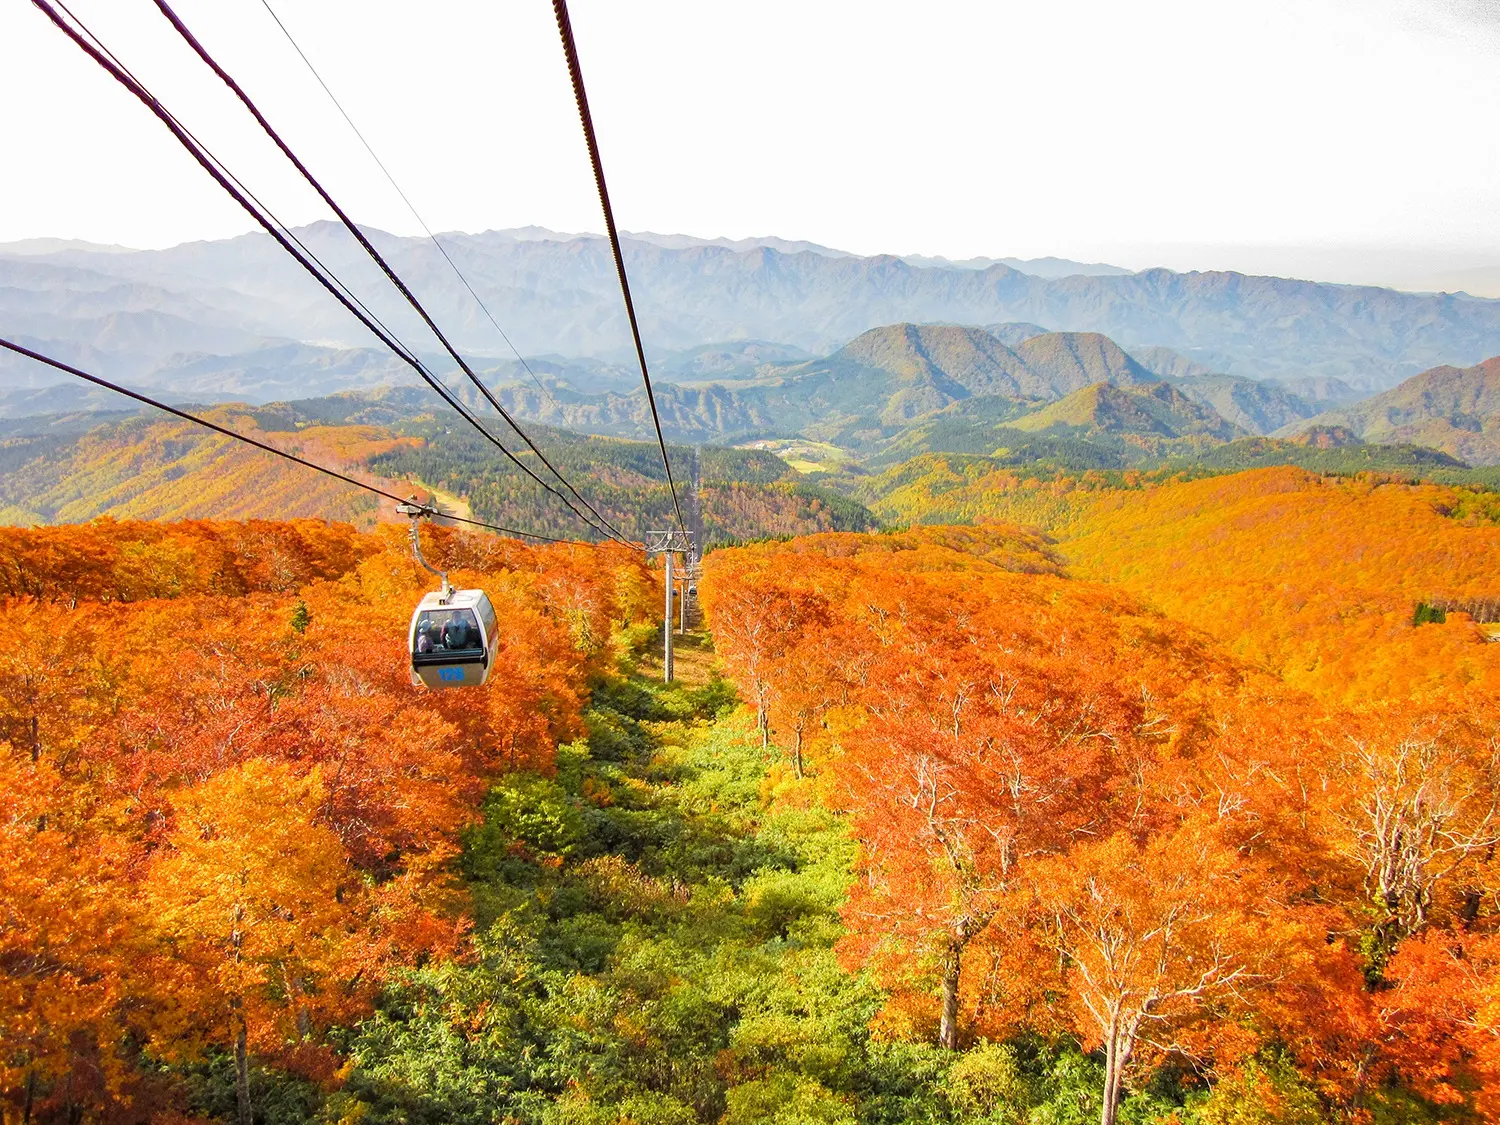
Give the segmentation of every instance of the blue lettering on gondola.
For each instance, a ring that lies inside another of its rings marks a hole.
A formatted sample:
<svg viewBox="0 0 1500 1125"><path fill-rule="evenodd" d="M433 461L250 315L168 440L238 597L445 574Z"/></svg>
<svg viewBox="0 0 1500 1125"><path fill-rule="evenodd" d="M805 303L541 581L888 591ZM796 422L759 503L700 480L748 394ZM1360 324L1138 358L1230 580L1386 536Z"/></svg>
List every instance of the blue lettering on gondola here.
<svg viewBox="0 0 1500 1125"><path fill-rule="evenodd" d="M440 668L439 673L440 679L445 682L463 682L465 677L463 668Z"/></svg>

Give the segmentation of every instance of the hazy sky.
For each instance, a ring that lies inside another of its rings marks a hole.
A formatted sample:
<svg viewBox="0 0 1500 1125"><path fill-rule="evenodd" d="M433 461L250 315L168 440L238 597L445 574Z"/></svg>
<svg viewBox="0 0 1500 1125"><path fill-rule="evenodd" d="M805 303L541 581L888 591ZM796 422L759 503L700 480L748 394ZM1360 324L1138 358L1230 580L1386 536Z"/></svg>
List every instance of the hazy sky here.
<svg viewBox="0 0 1500 1125"><path fill-rule="evenodd" d="M1031 2L767 0L573 0L573 17L619 220L625 229L803 238L859 252L1070 257L1127 264L1243 268L1346 280L1390 280L1378 273L1500 266L1500 0L1038 0ZM531 0L270 0L434 228L472 230L534 224L570 231L602 228L549 3ZM0 6L0 125L8 167L0 180L0 241L47 235L151 247L242 232L249 223L151 118L23 0L5 0ZM181 0L176 6L358 218L389 230L418 229L281 36L259 0ZM71 0L73 10L290 221L323 216L147 0Z"/></svg>

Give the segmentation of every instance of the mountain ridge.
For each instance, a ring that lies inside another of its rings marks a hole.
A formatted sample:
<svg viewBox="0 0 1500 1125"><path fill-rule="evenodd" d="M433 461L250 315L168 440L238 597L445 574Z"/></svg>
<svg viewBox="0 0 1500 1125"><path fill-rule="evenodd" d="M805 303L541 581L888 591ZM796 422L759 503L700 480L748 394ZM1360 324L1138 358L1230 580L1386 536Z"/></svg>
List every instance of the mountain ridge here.
<svg viewBox="0 0 1500 1125"><path fill-rule="evenodd" d="M1012 348L986 330L973 326L900 323L871 329L821 358L798 359L794 348L761 342L711 346L669 354L656 369L656 401L664 429L673 440L712 441L794 436L861 449L928 417L938 417L947 432L957 425L969 441L982 441L983 426L1003 423L1096 383L1141 387L1165 382L1241 431L1260 434L1317 411L1277 385L1224 374L1162 380L1111 339L1095 333L1028 333ZM508 409L527 421L609 436L640 438L653 426L636 370L593 361L538 357L525 365L515 360L479 371ZM212 355L184 355L171 358L168 397L222 398L203 388L217 386L242 395L254 384L276 387L282 400L304 397L313 389L300 376L314 371L314 384L334 383L337 391L358 390L369 384L422 391L394 360L373 349L320 350L293 343L266 346L227 365ZM32 402L54 411L97 409L102 404L80 387L71 393L56 387L0 394L0 417L21 415ZM458 382L454 391L484 412L472 388Z"/></svg>
<svg viewBox="0 0 1500 1125"><path fill-rule="evenodd" d="M1468 368L1440 365L1404 381L1396 387L1349 406L1326 412L1277 432L1276 436L1290 436L1317 427L1344 426L1365 441L1378 444L1413 443L1431 447L1475 465L1500 465L1500 354Z"/></svg>
<svg viewBox="0 0 1500 1125"><path fill-rule="evenodd" d="M1037 277L999 262L980 268L913 265L896 255L832 257L805 249L789 254L765 245L739 250L709 244L669 248L628 238L623 246L645 338L653 354L737 339L774 341L823 355L870 328L892 323L1029 324L1107 335L1126 350L1156 346L1209 357L1222 372L1264 378L1336 377L1370 392L1441 363L1472 364L1500 352L1500 301L1219 272L1176 273L1161 268L1114 276ZM75 248L29 256L0 253L0 313L13 333L27 335L49 348L94 346L106 360L113 355L101 328L70 311L74 292L119 293L110 311L130 311L124 293L133 286L151 286L161 309L190 298L206 308L200 320L259 337L336 348L368 347L361 328L263 234L156 250L97 252ZM443 243L523 353L628 360L630 344L607 242L593 236L557 237L542 232L443 235ZM430 241L366 229L464 352L480 360L514 358ZM382 319L403 336L426 338L420 324L339 226L325 222L298 229L299 237L363 295ZM166 359L185 350L164 331L150 350L127 357L146 381ZM228 337L203 351L233 364L238 345Z"/></svg>

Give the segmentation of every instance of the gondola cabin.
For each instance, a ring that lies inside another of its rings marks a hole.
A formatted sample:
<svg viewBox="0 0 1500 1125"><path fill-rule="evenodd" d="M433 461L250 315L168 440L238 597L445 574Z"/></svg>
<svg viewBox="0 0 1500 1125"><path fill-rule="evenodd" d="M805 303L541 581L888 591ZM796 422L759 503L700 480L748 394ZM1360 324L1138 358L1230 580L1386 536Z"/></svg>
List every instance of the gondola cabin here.
<svg viewBox="0 0 1500 1125"><path fill-rule="evenodd" d="M496 643L496 620L493 608L486 594L480 590L451 590L428 593L413 614L409 635L412 683L435 689L482 685L486 680L495 655Z"/></svg>

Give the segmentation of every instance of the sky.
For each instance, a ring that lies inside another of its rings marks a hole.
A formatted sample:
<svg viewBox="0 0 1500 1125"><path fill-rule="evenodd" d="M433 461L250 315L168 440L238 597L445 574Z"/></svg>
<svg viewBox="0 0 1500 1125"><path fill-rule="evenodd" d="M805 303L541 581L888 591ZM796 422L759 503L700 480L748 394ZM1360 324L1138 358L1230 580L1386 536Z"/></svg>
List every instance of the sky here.
<svg viewBox="0 0 1500 1125"><path fill-rule="evenodd" d="M572 18L621 228L732 237L775 235L866 253L1070 258L1142 267L1223 268L1428 289L1459 276L1500 278L1500 0L990 0L753 0L572 0ZM535 224L566 232L603 228L550 5L533 0L269 0L433 229L475 231ZM23 0L0 4L0 127L8 167L0 179L0 242L51 236L150 248L241 233L251 226L151 116ZM277 28L262 0L178 0L175 7L359 221L404 234L421 230ZM328 216L175 34L150 0L69 0L73 11L288 222Z"/></svg>

